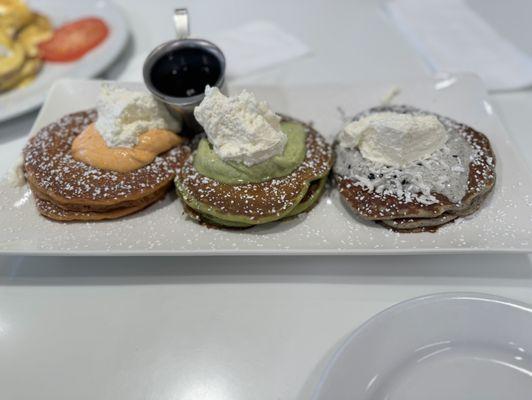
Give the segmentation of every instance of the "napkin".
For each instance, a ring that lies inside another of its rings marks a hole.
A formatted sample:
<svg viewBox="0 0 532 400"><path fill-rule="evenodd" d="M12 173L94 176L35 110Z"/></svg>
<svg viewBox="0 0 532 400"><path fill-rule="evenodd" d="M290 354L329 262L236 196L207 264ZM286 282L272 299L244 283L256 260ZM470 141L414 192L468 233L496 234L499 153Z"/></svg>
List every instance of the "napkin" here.
<svg viewBox="0 0 532 400"><path fill-rule="evenodd" d="M226 74L228 78L242 77L250 74L302 56L310 52L309 47L297 38L288 33L269 21L253 21L237 27L207 35L204 38L214 43L222 49L226 58L227 65ZM149 52L144 52L133 57L119 77L119 80L128 81L142 81L142 66Z"/></svg>
<svg viewBox="0 0 532 400"><path fill-rule="evenodd" d="M433 72L474 72L482 78L490 90L506 90L517 89L532 85L532 58L501 35L462 0L392 0L385 5L389 15L405 37L423 57Z"/></svg>
<svg viewBox="0 0 532 400"><path fill-rule="evenodd" d="M286 32L276 25L268 21L254 21L241 26L214 34L207 38L220 47L226 56L227 64L227 73L229 77L240 77L302 56L309 53L309 47L297 38Z"/></svg>

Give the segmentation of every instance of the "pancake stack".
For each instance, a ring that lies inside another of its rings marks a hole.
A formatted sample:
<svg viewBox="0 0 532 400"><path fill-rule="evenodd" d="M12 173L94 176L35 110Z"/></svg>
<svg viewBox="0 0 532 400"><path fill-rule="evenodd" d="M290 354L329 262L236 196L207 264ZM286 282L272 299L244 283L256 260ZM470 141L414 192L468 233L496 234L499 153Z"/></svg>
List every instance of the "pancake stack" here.
<svg viewBox="0 0 532 400"><path fill-rule="evenodd" d="M316 204L323 193L328 175L333 162L332 151L321 135L308 125L284 116L281 122L296 122L304 126L307 133L306 142L306 155L302 163L293 171L285 176L272 179L259 183L233 184L222 183L200 174L193 166L193 154L188 158L178 173L175 181L177 190L187 212L196 220L210 226L237 228L245 228L285 219L309 210Z"/></svg>
<svg viewBox="0 0 532 400"><path fill-rule="evenodd" d="M402 193L402 197L392 193L379 192L368 187L368 181L372 184L382 178L366 171L353 171L347 176L338 172L340 168L338 161L333 170L336 184L343 200L356 215L364 220L373 221L399 232L411 232L434 231L459 217L467 216L478 210L491 191L495 183L495 156L488 139L485 135L466 125L456 122L449 118L408 106L384 106L373 108L354 117L353 122L372 113L389 112L428 115L435 115L446 129L450 137L458 135L465 139L471 148L471 155L468 163L464 166L467 179L467 185L464 196L458 201L453 202L442 193L432 192L434 200L430 202L421 201L416 197L417 193ZM408 190L408 182L402 182L404 191ZM336 153L340 152L339 144L335 143ZM427 163L420 162L416 165L423 166ZM358 152L357 148L348 150Z"/></svg>
<svg viewBox="0 0 532 400"><path fill-rule="evenodd" d="M73 140L90 124L96 121L98 113L94 110L88 110L67 115L42 129L29 141L23 151L25 175L35 198L36 205L39 212L50 219L62 221L93 221L118 218L138 211L163 198L170 187L175 176L175 172L189 155L189 149L185 146L179 146L157 157L151 164L136 170L123 173L99 169L73 159L70 153Z"/></svg>

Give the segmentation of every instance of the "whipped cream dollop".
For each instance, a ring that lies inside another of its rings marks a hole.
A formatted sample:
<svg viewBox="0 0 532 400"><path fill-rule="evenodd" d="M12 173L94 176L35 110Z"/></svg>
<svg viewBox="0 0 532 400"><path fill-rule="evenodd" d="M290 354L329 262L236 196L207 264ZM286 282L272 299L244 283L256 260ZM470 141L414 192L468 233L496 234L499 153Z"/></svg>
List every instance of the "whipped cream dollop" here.
<svg viewBox="0 0 532 400"><path fill-rule="evenodd" d="M427 159L433 153L442 148L448 139L447 131L437 117L432 115L416 115L391 112L381 112L369 115L346 125L340 133L339 138L339 144L345 148L358 148L364 158L379 163L395 167L401 167L414 161Z"/></svg>
<svg viewBox="0 0 532 400"><path fill-rule="evenodd" d="M264 101L259 102L253 94L244 90L238 96L228 97L222 94L218 88L206 86L205 97L199 106L195 108L194 115L197 121L202 125L215 152L222 160L240 162L247 166L255 165L283 153L287 140L287 136L281 129L280 123L281 118L274 113Z"/></svg>
<svg viewBox="0 0 532 400"><path fill-rule="evenodd" d="M140 91L135 91L111 84L102 84L97 102L98 119L95 126L109 147L133 147L137 144L139 135L153 129L164 129L178 133L181 129L181 122L171 116L165 106L148 93Z"/></svg>

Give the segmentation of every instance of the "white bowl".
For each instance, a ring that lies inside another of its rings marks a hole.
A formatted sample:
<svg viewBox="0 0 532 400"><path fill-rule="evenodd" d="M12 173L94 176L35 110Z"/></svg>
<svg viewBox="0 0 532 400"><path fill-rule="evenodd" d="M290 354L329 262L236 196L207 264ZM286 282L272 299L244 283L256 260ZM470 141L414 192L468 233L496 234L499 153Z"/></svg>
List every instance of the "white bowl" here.
<svg viewBox="0 0 532 400"><path fill-rule="evenodd" d="M496 399L529 400L532 395L532 308L508 299L482 294L457 293L453 294L438 294L417 298L400 303L378 314L354 331L333 357L326 370L314 396L313 400L377 400L485 400Z"/></svg>

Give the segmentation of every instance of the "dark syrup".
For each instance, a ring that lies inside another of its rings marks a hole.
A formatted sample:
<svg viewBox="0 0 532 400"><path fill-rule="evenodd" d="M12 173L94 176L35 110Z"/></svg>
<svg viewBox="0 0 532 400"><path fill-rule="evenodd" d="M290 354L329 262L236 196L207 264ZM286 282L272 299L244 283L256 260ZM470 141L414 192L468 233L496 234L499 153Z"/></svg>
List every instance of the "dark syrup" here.
<svg viewBox="0 0 532 400"><path fill-rule="evenodd" d="M212 54L208 51L196 48L182 48L166 54L156 61L151 71L151 79L152 83L156 89L165 94L174 97L190 97L204 92L206 85L214 86L220 77L221 71L221 66L219 60Z"/></svg>

